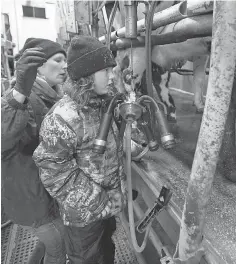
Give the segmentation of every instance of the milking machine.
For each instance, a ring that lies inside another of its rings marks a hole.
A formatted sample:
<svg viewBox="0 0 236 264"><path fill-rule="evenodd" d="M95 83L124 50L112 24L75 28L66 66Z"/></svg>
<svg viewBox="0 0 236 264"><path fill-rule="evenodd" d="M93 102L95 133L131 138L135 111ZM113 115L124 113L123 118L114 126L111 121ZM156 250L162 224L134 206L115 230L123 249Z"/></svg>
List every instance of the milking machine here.
<svg viewBox="0 0 236 264"><path fill-rule="evenodd" d="M137 231L140 232L145 232L144 240L141 246L138 245L136 237L135 228L133 209L132 189L131 170L131 160L136 158L131 156L132 126L138 124L145 135L148 143L147 146L147 150L155 151L160 147L155 137L154 128L157 127L159 131L162 145L164 149L170 149L174 147L175 143L174 136L171 134L165 117L159 106L159 102L155 100L152 96L146 95L138 96L135 92L133 80L132 49L131 45L131 67L129 71L131 82L131 91L127 94L118 93L112 98L106 111L103 115L98 134L96 139L95 139L93 151L102 155L105 152L108 133L112 123L114 110L116 108L119 114L118 120L120 121L118 126L120 130L120 137L125 138L126 151L125 155L126 161L126 167L128 191L128 212L131 237L134 248L137 252L142 252L145 248L151 224L157 213L167 205L171 197L171 193L169 189L163 187L159 197L153 207L147 212L142 220L138 222ZM125 18L126 33L126 37L132 39L137 38L137 1L124 1L126 20ZM146 85L150 85L147 90L151 92L152 86L152 75L149 64L147 68L149 81ZM141 155L138 155L140 159L146 152L144 150ZM152 124L151 120L157 121L158 127L156 124ZM111 27L113 21L109 20L109 26ZM111 20L114 18L114 12L112 12ZM114 9L117 9L117 4L115 4ZM151 44L147 40L147 45ZM151 119L152 115L154 115L154 119ZM151 30L149 30L149 34L151 34Z"/></svg>

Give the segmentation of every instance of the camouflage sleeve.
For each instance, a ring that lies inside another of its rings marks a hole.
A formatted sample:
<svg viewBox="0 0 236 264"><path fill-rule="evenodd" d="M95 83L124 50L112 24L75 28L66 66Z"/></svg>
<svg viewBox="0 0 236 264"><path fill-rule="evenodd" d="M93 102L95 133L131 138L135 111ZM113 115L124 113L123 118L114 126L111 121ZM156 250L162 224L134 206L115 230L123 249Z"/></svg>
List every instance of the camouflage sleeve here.
<svg viewBox="0 0 236 264"><path fill-rule="evenodd" d="M2 142L1 151L3 156L7 156L9 151L12 152L17 152L21 149L26 145L32 142L37 136L37 126L35 122L33 117L33 113L29 103L25 104L21 104L14 99L12 90L8 90L1 99L1 117L2 115L1 124L1 144Z"/></svg>
<svg viewBox="0 0 236 264"><path fill-rule="evenodd" d="M70 218L70 212L76 215L76 219L82 222L91 220L91 218L95 219L101 217L99 216L106 206L108 201L108 197L104 189L89 178L79 167L75 158L77 144L79 139L74 129L58 114L52 113L45 118L42 124L40 132L40 143L38 147L35 151L33 157L37 166L39 167L40 177L45 187L52 197L56 198L68 219ZM78 119L74 122L80 122Z"/></svg>

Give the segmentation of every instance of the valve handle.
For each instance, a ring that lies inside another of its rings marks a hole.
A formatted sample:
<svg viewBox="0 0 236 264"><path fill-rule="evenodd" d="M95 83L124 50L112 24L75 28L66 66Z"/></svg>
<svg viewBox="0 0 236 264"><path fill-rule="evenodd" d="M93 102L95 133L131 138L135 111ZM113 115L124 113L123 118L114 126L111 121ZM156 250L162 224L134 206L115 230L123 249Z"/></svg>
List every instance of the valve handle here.
<svg viewBox="0 0 236 264"><path fill-rule="evenodd" d="M140 222L137 227L137 231L140 233L143 233L146 229L148 225L150 225L156 216L158 214L167 206L171 198L172 194L170 190L164 186L163 186L161 190L160 194L157 200L152 208L147 210L144 217Z"/></svg>

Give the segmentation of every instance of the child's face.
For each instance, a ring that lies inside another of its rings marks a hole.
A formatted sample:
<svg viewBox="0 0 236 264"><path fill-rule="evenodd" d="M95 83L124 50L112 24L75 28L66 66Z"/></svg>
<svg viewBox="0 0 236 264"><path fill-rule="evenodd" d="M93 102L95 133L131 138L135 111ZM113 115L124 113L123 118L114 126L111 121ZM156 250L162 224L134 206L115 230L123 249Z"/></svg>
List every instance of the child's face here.
<svg viewBox="0 0 236 264"><path fill-rule="evenodd" d="M99 95L107 94L109 91L109 85L114 82L113 81L114 76L111 67L104 69L99 71L94 74L94 91Z"/></svg>

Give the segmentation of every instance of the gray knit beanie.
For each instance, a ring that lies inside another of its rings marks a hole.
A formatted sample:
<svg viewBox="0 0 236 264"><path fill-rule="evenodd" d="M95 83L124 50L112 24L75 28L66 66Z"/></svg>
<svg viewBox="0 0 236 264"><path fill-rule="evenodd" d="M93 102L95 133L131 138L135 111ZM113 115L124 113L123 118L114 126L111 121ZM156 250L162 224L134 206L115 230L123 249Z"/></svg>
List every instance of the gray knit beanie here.
<svg viewBox="0 0 236 264"><path fill-rule="evenodd" d="M68 74L72 80L78 80L82 77L86 77L96 72L104 69L110 67L115 67L116 63L111 51L104 45L100 41L93 37L89 36L75 36L72 40L68 49L67 56Z"/></svg>

